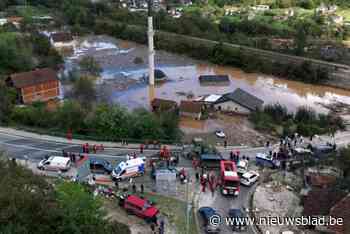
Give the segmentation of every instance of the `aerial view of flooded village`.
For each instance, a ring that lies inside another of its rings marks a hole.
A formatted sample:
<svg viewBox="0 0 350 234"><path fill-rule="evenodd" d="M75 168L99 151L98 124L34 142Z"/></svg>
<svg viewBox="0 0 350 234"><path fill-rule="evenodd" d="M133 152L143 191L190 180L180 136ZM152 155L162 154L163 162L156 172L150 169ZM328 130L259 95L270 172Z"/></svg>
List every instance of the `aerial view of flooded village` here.
<svg viewBox="0 0 350 234"><path fill-rule="evenodd" d="M350 234L350 4L348 0L211 0L119 0L0 0L0 234L209 234L213 233L276 234Z"/></svg>

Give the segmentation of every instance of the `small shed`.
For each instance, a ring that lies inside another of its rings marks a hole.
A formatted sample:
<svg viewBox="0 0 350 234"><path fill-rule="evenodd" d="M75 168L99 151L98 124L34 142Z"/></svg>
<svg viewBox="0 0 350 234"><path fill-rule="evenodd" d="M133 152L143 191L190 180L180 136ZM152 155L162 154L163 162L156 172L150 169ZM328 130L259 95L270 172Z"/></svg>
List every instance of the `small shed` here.
<svg viewBox="0 0 350 234"><path fill-rule="evenodd" d="M188 117L192 118L197 119L199 120L201 117L203 108L203 104L198 102L192 101L181 101L179 109L180 109L180 115L184 117Z"/></svg>
<svg viewBox="0 0 350 234"><path fill-rule="evenodd" d="M152 111L156 112L160 112L175 111L177 108L177 103L175 101L164 99L156 98L154 99L153 99L151 103Z"/></svg>

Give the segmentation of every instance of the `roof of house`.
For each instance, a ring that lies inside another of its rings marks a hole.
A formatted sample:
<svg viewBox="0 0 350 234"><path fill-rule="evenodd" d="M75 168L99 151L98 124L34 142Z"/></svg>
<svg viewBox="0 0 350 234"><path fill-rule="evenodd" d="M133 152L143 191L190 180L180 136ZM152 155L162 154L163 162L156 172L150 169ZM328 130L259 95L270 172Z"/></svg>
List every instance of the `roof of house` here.
<svg viewBox="0 0 350 234"><path fill-rule="evenodd" d="M73 40L73 38L71 34L66 32L59 32L55 33L53 33L52 32L51 37L54 42L69 42Z"/></svg>
<svg viewBox="0 0 350 234"><path fill-rule="evenodd" d="M229 82L229 76L227 75L202 75L200 76L199 77L199 81L202 82Z"/></svg>
<svg viewBox="0 0 350 234"><path fill-rule="evenodd" d="M15 88L22 88L35 85L42 83L44 83L50 81L56 81L58 80L57 73L53 70L49 68L42 68L44 69L39 69L28 72L19 73L13 74L10 77L11 80Z"/></svg>
<svg viewBox="0 0 350 234"><path fill-rule="evenodd" d="M323 175L311 174L310 177L311 186L323 187L327 187L335 183L337 178L335 176L327 175Z"/></svg>
<svg viewBox="0 0 350 234"><path fill-rule="evenodd" d="M181 112L194 113L200 113L202 110L202 104L197 102L189 101L183 101L185 100L181 101L180 106L180 110Z"/></svg>
<svg viewBox="0 0 350 234"><path fill-rule="evenodd" d="M154 99L153 99L151 104L153 108L158 108L162 110L168 110L172 108L174 108L178 105L177 104L175 101L164 99L156 98Z"/></svg>
<svg viewBox="0 0 350 234"><path fill-rule="evenodd" d="M264 101L258 98L239 88L233 92L225 94L219 99L218 99L216 103L221 103L229 101L232 101L251 110L255 110L263 106Z"/></svg>
<svg viewBox="0 0 350 234"><path fill-rule="evenodd" d="M341 199L346 195L342 192L329 188L313 188L308 194L305 199L304 202L304 215L308 216L312 216L327 215L329 214L331 208Z"/></svg>
<svg viewBox="0 0 350 234"><path fill-rule="evenodd" d="M333 231L337 233L341 233L343 234L350 233L350 192L349 194L338 202L332 207L330 211L330 215L333 217L343 218L343 225L331 225L330 228Z"/></svg>
<svg viewBox="0 0 350 234"><path fill-rule="evenodd" d="M155 79L161 79L166 78L166 74L161 70L159 69L155 69L154 72Z"/></svg>

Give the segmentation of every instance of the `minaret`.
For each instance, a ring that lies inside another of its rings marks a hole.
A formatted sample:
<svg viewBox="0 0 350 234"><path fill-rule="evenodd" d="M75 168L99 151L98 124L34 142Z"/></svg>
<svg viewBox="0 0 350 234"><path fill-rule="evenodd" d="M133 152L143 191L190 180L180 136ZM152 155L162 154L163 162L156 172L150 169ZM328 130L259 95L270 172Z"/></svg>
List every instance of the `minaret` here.
<svg viewBox="0 0 350 234"><path fill-rule="evenodd" d="M148 41L149 59L149 85L153 85L152 86L155 84L154 77L154 43L153 38L154 34L153 27L152 5L152 0L148 0Z"/></svg>

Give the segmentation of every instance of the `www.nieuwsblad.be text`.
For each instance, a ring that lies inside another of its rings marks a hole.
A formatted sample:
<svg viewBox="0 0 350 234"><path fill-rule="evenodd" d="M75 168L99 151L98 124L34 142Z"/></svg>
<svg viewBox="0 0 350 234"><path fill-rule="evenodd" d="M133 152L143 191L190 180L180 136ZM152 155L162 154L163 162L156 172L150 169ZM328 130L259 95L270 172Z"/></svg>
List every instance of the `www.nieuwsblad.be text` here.
<svg viewBox="0 0 350 234"><path fill-rule="evenodd" d="M222 224L229 226L247 226L256 225L261 226L259 225L268 226L310 226L308 225L317 226L328 226L343 225L343 218L339 217L325 216L313 217L309 216L291 217L280 217L272 216L255 218L251 217L227 217L223 218L219 215L213 215L209 220L210 225L214 226L218 226Z"/></svg>

